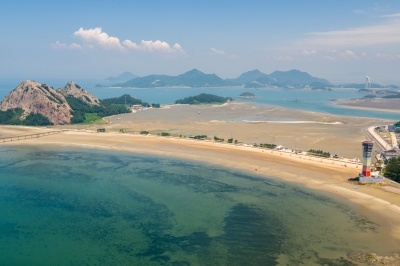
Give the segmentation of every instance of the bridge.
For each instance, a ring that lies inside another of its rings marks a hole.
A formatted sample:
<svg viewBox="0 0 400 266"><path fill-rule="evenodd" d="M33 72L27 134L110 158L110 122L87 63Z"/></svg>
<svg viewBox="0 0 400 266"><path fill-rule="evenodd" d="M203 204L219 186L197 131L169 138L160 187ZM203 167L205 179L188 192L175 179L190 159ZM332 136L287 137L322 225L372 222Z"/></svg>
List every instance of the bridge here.
<svg viewBox="0 0 400 266"><path fill-rule="evenodd" d="M52 131L41 133L30 134L26 135L14 136L0 138L0 143L2 143L16 141L29 139L42 137L57 134L62 133L69 130L59 130L57 131Z"/></svg>

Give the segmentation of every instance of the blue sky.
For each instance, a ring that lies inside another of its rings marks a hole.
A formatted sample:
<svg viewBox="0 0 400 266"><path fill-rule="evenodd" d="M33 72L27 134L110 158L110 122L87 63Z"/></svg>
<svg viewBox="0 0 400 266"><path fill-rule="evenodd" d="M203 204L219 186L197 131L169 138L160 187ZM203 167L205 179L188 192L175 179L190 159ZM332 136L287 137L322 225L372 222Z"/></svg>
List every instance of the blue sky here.
<svg viewBox="0 0 400 266"><path fill-rule="evenodd" d="M34 79L57 78L103 78L129 71L137 75L160 74L176 75L195 68L207 73L214 73L224 78L233 78L246 71L258 69L268 74L276 70L298 69L334 82L356 81L363 82L366 74L379 81L400 83L400 1L370 1L366 0L340 1L149 1L12 1L0 0L0 78L30 78Z"/></svg>

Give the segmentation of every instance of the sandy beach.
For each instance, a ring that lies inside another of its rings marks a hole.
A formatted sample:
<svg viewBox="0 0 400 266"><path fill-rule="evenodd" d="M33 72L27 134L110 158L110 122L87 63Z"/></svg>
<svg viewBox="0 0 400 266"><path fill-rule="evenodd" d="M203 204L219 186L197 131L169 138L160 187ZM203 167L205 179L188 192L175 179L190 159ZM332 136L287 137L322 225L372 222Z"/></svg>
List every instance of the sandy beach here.
<svg viewBox="0 0 400 266"><path fill-rule="evenodd" d="M312 112L236 102L224 105L217 105L213 106L207 105L194 106L184 105L177 105L161 109L151 109L130 114L119 115L106 118L111 124L95 125L78 125L60 126L56 128L69 128L90 130L95 131L99 128L104 128L108 131L117 132L121 129L130 132L148 131L153 135L163 132L184 136L197 135L206 135L211 138L215 136L226 139L231 138L244 143L271 143L293 149L307 151L311 149L318 149L349 158L357 158L361 156L360 143L368 137L364 132L369 126L391 122L385 120L358 117L338 116ZM250 121L268 121L266 122L243 122L243 120Z"/></svg>

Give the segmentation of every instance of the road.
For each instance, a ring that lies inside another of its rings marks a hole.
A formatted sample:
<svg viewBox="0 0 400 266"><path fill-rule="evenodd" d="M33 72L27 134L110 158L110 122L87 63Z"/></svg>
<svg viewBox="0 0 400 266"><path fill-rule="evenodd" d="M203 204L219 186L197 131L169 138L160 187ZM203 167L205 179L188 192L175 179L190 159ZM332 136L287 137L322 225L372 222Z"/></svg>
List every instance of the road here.
<svg viewBox="0 0 400 266"><path fill-rule="evenodd" d="M396 134L393 132L391 132L392 147L398 146L397 137L396 139Z"/></svg>
<svg viewBox="0 0 400 266"><path fill-rule="evenodd" d="M368 128L368 131L370 134L374 139L377 142L382 146L384 150L388 150L392 149L392 146L386 142L383 138L376 133L374 129L377 126L372 126Z"/></svg>

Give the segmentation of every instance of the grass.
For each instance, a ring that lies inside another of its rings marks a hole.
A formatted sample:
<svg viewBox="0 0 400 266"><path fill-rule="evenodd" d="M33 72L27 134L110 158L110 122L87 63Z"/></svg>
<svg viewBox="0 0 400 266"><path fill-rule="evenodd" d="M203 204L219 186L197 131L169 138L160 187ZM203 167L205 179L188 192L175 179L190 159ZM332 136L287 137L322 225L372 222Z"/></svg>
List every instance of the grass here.
<svg viewBox="0 0 400 266"><path fill-rule="evenodd" d="M104 120L99 116L95 113L86 113L85 116L85 120L80 124L104 124L108 122Z"/></svg>

